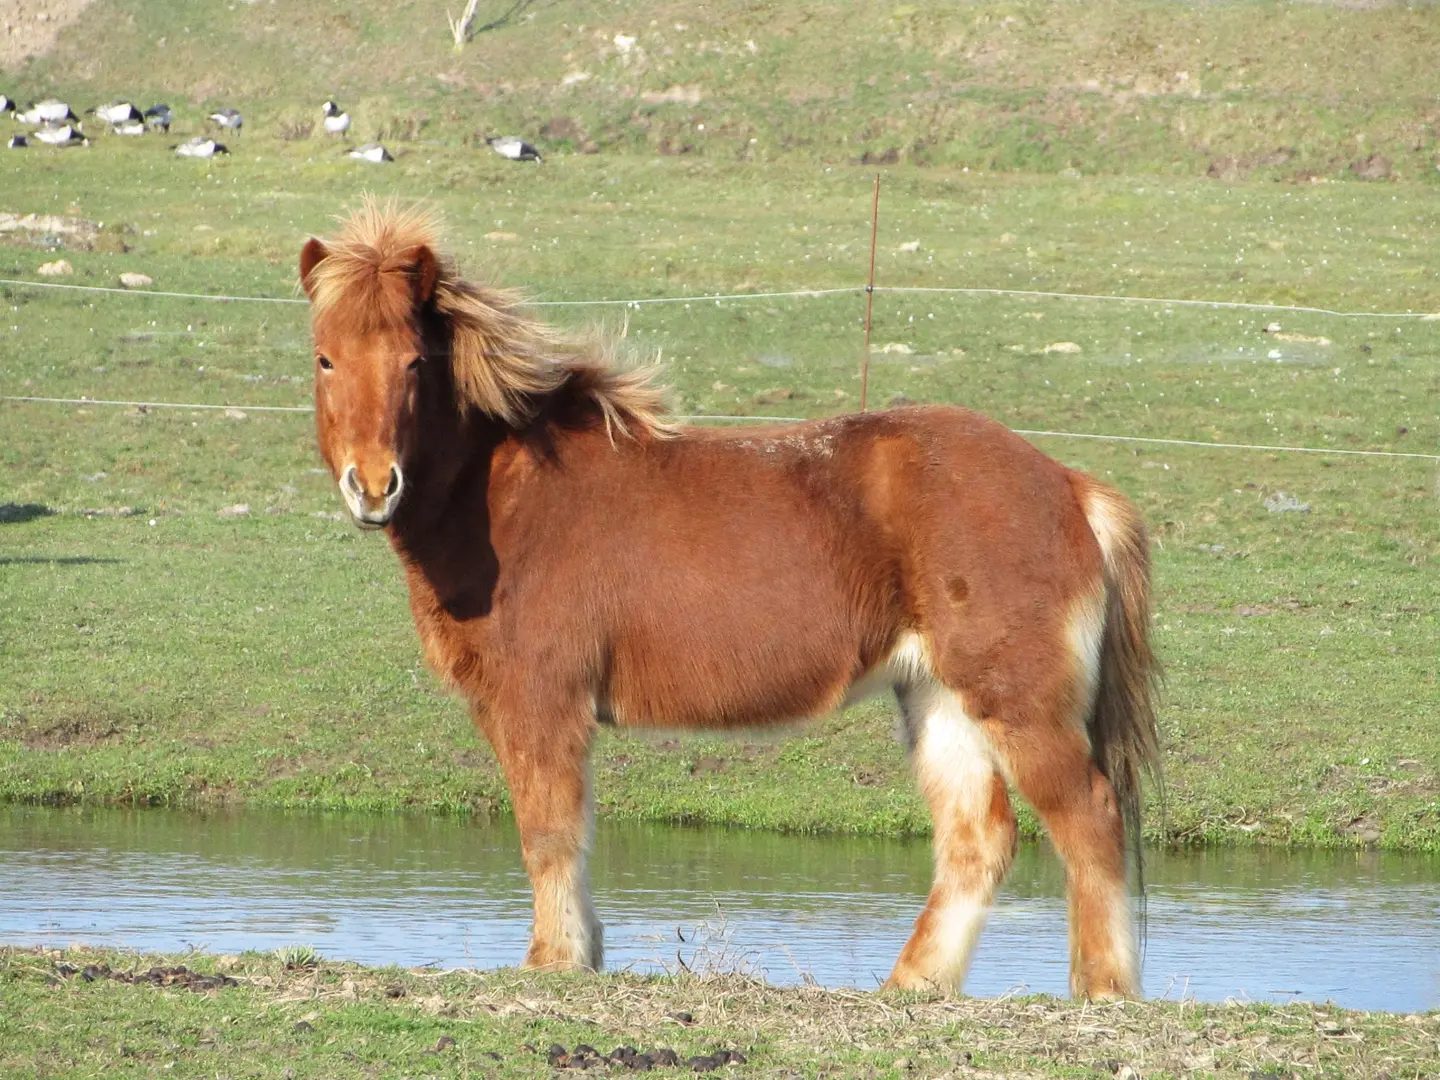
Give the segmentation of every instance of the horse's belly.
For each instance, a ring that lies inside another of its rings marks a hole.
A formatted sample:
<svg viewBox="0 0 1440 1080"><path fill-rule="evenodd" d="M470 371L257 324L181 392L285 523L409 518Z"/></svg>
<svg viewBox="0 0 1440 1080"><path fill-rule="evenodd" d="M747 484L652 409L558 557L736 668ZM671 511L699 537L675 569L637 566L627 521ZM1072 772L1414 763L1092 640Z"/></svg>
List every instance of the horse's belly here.
<svg viewBox="0 0 1440 1080"><path fill-rule="evenodd" d="M597 711L603 719L627 726L737 727L789 722L822 716L889 689L912 673L930 671L928 651L917 633L900 633L878 663L865 664L866 641L885 636L882 630L864 634L853 627L820 627L810 624L716 641L675 638L666 643L650 638L646 648L617 651L607 694L597 695Z"/></svg>

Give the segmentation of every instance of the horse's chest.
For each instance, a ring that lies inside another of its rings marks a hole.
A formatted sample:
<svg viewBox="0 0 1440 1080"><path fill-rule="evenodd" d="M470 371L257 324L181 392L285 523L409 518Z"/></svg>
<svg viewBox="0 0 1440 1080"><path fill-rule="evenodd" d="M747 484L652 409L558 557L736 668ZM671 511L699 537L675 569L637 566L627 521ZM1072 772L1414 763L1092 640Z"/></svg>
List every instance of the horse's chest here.
<svg viewBox="0 0 1440 1080"><path fill-rule="evenodd" d="M411 579L411 608L426 662L441 678L453 687L473 694L478 691L483 672L480 645L476 640L476 628L473 621L457 617L451 605L424 582Z"/></svg>

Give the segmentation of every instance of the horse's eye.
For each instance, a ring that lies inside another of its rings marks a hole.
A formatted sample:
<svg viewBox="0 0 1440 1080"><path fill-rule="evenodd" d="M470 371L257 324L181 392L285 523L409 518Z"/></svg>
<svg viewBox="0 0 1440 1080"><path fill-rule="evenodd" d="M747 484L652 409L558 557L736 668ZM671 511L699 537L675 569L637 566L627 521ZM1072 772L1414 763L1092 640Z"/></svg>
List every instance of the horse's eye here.
<svg viewBox="0 0 1440 1080"><path fill-rule="evenodd" d="M423 361L423 356L416 356L408 364L407 371L414 372L418 371Z"/></svg>
<svg viewBox="0 0 1440 1080"><path fill-rule="evenodd" d="M319 365L324 370L331 370L333 365L330 359L324 355L320 355L318 358Z"/></svg>

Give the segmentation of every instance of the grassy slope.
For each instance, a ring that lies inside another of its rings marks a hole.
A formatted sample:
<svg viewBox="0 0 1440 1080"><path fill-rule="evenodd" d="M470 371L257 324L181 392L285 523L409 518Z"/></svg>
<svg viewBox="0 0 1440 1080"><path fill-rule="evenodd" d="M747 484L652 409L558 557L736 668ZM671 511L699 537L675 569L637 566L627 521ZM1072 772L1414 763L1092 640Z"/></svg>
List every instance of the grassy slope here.
<svg viewBox="0 0 1440 1080"><path fill-rule="evenodd" d="M453 144L501 127L545 136L552 146L690 153L725 160L772 160L784 156L837 162L894 149L907 161L1035 171L1204 173L1208 166L1273 175L1338 174L1377 151L1412 178L1434 170L1439 25L1425 5L1227 4L998 2L881 4L802 2L537 3L456 55L439 7L363 0L322 3L282 0L196 6L179 0L101 0L101 6L64 34L57 52L18 75L22 92L55 87L83 97L128 94L206 107L243 103L256 126L313 123L319 100L337 93L354 109L361 137L416 135ZM481 22L511 5L482 4ZM628 51L617 46L617 34L636 38ZM654 99L678 88L682 101Z"/></svg>
<svg viewBox="0 0 1440 1080"><path fill-rule="evenodd" d="M683 1058L724 1048L741 1050L748 1062L720 1070L721 1075L900 1077L915 1076L1065 1077L1130 1070L1144 1076L1280 1077L1299 1074L1321 1078L1429 1075L1440 1063L1440 1017L1354 1013L1327 1006L1201 1005L1191 1002L1092 1006L1035 998L995 1002L764 987L740 978L547 976L506 972L440 974L323 963L314 969L287 969L272 957L143 956L111 952L41 952L0 949L0 1070L14 1076L108 1076L157 1072L176 1077L256 1070L296 1077L402 1075L520 1077L545 1073L544 1052L556 1042L571 1051L582 1042L604 1054L621 1044L648 1051L670 1046ZM203 973L227 972L240 985L206 992L115 981L97 970L100 964L125 975L179 964ZM60 972L96 964L93 981Z"/></svg>
<svg viewBox="0 0 1440 1080"><path fill-rule="evenodd" d="M394 35L390 8L258 5L170 11L156 0L100 0L94 13L135 11L135 22L90 18L20 80L26 87L240 100L253 121L231 161L177 162L158 143L102 141L83 153L11 155L0 161L4 209L76 213L107 222L108 252L67 252L81 282L109 284L123 268L151 272L160 288L286 295L298 241L366 188L429 197L447 213L464 264L554 298L851 284L863 272L869 173L839 165L859 152L943 133L947 109L968 109L964 139L936 140L931 159L1031 169L1011 174L902 166L886 174L879 271L884 284L969 284L1298 302L1351 309L1440 309L1426 270L1440 232L1423 123L1431 65L1400 66L1434 28L1413 11L1227 5L1063 6L717 8L646 17L742 52L641 41L647 58L595 60L596 31L635 30L637 8L618 3L580 36L575 12L558 4L453 56L442 34ZM58 512L1 524L0 793L12 798L248 799L283 805L489 807L505 799L488 754L421 670L393 563L382 543L321 516L337 509L302 416L74 410L0 406L0 501ZM1436 698L1435 471L1432 463L1040 441L1047 450L1113 480L1140 502L1160 539L1158 636L1168 661L1169 837L1440 846L1440 740L1430 723ZM912 349L876 358L874 396L965 402L1021 427L1437 452L1437 324L1284 316L1285 330L1329 341L1278 341L1262 331L1272 314L995 299L881 296L875 340ZM6 288L0 371L5 392L284 404L308 399L304 309L66 296ZM906 833L927 827L879 705L788 738L604 737L598 794L609 812L782 827ZM686 411L820 414L855 405L859 298L630 311L633 342L663 348ZM477 126L572 115L610 151L658 147L680 106L641 107L615 87L662 88L674 81L736 96L715 140L686 155L562 155L526 173L463 145ZM431 115L387 171L358 170L321 142L273 137L288 103L340 89L366 125ZM1398 184L1218 184L1199 177L1210 156L1267 147L1278 130L1311 166L1339 173L1356 152L1382 144L1411 177ZM966 84L913 133L842 142L867 115L904 116L899 58ZM1066 136L1095 152L1072 163L1131 174L1079 179L1054 173L1073 159L1030 146L1031 112L1085 105ZM1116 79L1156 75L1161 42L1201 81L1201 96L1118 94ZM0 247L0 276L29 277L48 254ZM1339 94L1357 38L1386 44L1362 56L1368 78ZM1312 504L1309 514L1268 514L1262 500L1282 489ZM553 83L572 63L596 75L564 92ZM885 72L877 86L831 83L850 71ZM1255 40L1294 62L1248 64ZM450 64L487 88L435 82ZM967 157L968 139L990 139L994 157ZM1080 344L1080 355L1043 351L1058 340ZM1422 149L1390 146L1403 127Z"/></svg>

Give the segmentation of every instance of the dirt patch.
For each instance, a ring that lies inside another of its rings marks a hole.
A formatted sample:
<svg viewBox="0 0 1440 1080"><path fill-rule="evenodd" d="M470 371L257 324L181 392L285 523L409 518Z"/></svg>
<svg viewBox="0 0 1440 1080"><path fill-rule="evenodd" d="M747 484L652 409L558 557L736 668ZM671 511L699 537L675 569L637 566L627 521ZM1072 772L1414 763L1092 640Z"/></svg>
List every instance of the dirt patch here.
<svg viewBox="0 0 1440 1080"><path fill-rule="evenodd" d="M22 718L12 736L28 749L56 751L97 746L120 738L138 726L126 717L101 716L66 717L43 727L27 725Z"/></svg>
<svg viewBox="0 0 1440 1080"><path fill-rule="evenodd" d="M0 70L18 70L28 59L46 55L51 51L60 32L78 19L92 0L0 0Z"/></svg>
<svg viewBox="0 0 1440 1080"><path fill-rule="evenodd" d="M50 249L62 247L78 250L92 250L100 241L100 227L98 223L81 218L53 215L0 212L0 238L13 243Z"/></svg>
<svg viewBox="0 0 1440 1080"><path fill-rule="evenodd" d="M154 966L145 971L115 971L106 963L88 965L81 967L57 962L54 967L56 980L76 978L83 982L94 982L102 979L131 984L146 984L159 987L176 986L199 992L239 986L238 980L222 974L204 974L187 969L184 965L169 967Z"/></svg>

